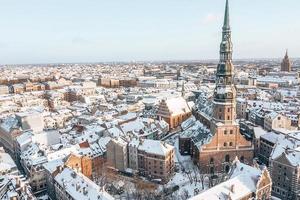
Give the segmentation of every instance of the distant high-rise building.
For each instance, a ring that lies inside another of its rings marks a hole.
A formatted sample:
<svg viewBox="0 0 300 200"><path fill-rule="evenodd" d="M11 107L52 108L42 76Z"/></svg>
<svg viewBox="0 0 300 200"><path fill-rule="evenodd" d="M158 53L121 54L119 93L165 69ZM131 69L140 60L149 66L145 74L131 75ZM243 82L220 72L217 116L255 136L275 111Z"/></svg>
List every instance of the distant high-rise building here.
<svg viewBox="0 0 300 200"><path fill-rule="evenodd" d="M291 62L288 56L288 52L286 49L286 53L284 59L282 60L281 67L281 71L291 72Z"/></svg>

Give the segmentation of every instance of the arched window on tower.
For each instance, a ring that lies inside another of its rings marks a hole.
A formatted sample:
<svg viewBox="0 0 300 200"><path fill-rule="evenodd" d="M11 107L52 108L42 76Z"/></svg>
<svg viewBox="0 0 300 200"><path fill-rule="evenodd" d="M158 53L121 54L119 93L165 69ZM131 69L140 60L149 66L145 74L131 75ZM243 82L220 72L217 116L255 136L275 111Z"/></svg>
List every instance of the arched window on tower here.
<svg viewBox="0 0 300 200"><path fill-rule="evenodd" d="M220 77L219 79L219 83L222 84L224 83L224 81L223 77Z"/></svg>
<svg viewBox="0 0 300 200"><path fill-rule="evenodd" d="M228 77L227 80L227 84L231 84L231 79L232 81L231 77Z"/></svg>

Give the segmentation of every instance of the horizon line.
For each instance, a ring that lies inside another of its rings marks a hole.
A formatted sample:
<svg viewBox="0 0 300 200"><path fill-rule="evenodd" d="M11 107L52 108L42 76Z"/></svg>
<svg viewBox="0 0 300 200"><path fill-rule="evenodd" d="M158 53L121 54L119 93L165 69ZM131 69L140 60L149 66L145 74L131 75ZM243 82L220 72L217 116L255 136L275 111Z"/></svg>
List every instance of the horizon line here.
<svg viewBox="0 0 300 200"><path fill-rule="evenodd" d="M147 63L145 62L156 63L175 62L200 62L215 61L219 61L219 59L213 58L209 58L207 59L176 59L170 60L172 59L167 59L159 60L161 59L151 60L133 60L135 59L127 60L122 60L108 61L110 60L104 61L87 61L67 62L59 62L61 61L55 62L48 62L40 63L42 62L24 63L10 63L0 64L1 67L9 65L44 65L63 64L91 64L110 63ZM238 61L244 61L255 60L259 61L268 60L280 60L284 58L276 57L255 57L251 58L237 58L232 60L233 62ZM298 60L300 57L290 57L290 59Z"/></svg>

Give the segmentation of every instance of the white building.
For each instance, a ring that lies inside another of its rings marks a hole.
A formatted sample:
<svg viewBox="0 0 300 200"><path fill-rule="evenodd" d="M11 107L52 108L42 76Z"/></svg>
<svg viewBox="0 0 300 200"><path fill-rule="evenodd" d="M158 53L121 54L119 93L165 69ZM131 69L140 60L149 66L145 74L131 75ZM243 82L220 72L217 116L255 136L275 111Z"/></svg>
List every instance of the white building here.
<svg viewBox="0 0 300 200"><path fill-rule="evenodd" d="M27 111L25 112L17 113L16 116L17 119L21 125L22 129L25 130L29 130L29 129L33 131L34 132L41 132L44 128L44 122L43 117L41 113L36 111Z"/></svg>

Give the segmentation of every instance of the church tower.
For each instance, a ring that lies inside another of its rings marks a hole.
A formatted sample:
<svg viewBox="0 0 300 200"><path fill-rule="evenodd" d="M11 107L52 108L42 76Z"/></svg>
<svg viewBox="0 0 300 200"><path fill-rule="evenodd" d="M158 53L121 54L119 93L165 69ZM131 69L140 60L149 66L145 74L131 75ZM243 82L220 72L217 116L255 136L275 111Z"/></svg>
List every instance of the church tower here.
<svg viewBox="0 0 300 200"><path fill-rule="evenodd" d="M222 36L222 40L220 46L220 58L219 63L217 67L216 82L216 87L214 92L213 113L213 119L216 123L220 122L226 124L231 124L235 122L236 116L235 105L236 105L235 101L236 93L235 87L233 83L234 73L234 67L232 63L232 50L231 31L229 21L229 5L227 0L226 3L225 12Z"/></svg>
<svg viewBox="0 0 300 200"><path fill-rule="evenodd" d="M286 49L286 53L284 59L282 60L281 67L281 71L290 72L291 72L291 64L290 60L288 56L288 52Z"/></svg>
<svg viewBox="0 0 300 200"><path fill-rule="evenodd" d="M240 132L238 123L236 121L236 91L233 80L234 76L234 67L232 63L232 49L231 32L229 20L229 7L228 0L226 0L224 22L222 30L222 40L220 46L220 58L216 74L216 85L213 98L213 109L212 118L210 126L210 130L212 137L205 142L198 148L198 154L199 158L198 163L203 171L202 173L214 174L217 173L225 173L229 172L231 164L236 157L242 162L248 164L252 163L254 148L252 142L247 140Z"/></svg>

